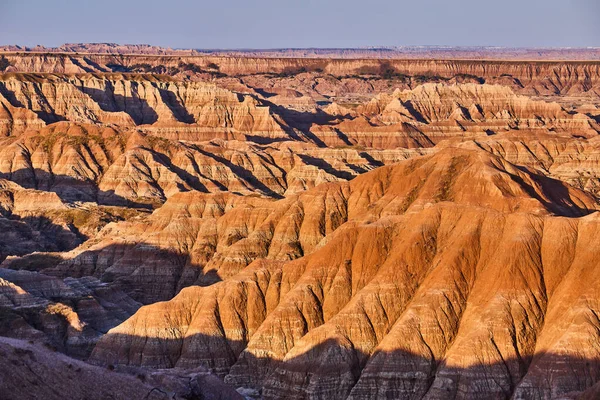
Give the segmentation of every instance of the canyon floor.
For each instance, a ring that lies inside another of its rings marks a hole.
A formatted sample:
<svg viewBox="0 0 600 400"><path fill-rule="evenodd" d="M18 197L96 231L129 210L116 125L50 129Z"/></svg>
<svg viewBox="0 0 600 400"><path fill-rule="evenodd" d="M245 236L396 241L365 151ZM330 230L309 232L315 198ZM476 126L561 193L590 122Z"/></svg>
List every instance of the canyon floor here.
<svg viewBox="0 0 600 400"><path fill-rule="evenodd" d="M47 52L7 48L0 55L0 393L1 399L113 399L596 399L600 397L600 171L600 61L406 59L290 57L259 54L204 54L148 48L120 49L118 55L97 44L85 50L75 45Z"/></svg>

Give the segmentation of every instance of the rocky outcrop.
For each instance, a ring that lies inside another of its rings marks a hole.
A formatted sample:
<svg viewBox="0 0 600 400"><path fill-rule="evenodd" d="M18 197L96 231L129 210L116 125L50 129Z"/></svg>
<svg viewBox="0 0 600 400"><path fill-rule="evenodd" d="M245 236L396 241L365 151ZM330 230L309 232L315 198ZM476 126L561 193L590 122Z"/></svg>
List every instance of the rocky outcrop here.
<svg viewBox="0 0 600 400"><path fill-rule="evenodd" d="M0 179L0 223L3 228L4 235L0 239L0 262L9 256L20 256L37 251L66 251L74 248L95 234L108 223L127 219L143 213L143 211L132 210L122 207L114 207L100 206L93 204L76 204L63 202L57 193L39 190L26 189L11 181Z"/></svg>
<svg viewBox="0 0 600 400"><path fill-rule="evenodd" d="M4 130L6 134L16 135L48 123L65 120L73 123L109 126L123 130L137 126L140 131L165 139L198 142L219 139L248 140L263 144L284 141L309 141L320 147L356 145L374 148L412 148L429 147L443 139L453 137L474 138L506 131L527 130L563 133L580 136L595 136L600 128L593 110L587 109L588 113L568 111L556 102L538 101L517 94L509 87L496 85L429 83L413 89L379 94L353 110L337 104L317 109L314 99L322 95L311 89L300 97L308 99L307 105L282 100L280 95L267 94L267 90L282 92L281 88L262 89L259 94L241 94L206 83L177 81L163 76L126 76L118 74L91 74L74 76L6 74L0 84L0 93L5 100Z"/></svg>
<svg viewBox="0 0 600 400"><path fill-rule="evenodd" d="M125 294L89 277L78 279L68 278L63 280L31 271L17 271L0 268L0 311L2 315L0 326L0 335L26 340L38 341L73 356L85 358L102 335L131 316L141 306ZM37 263L56 264L61 256L50 254L35 254ZM16 262L8 266L17 267Z"/></svg>
<svg viewBox="0 0 600 400"><path fill-rule="evenodd" d="M34 75L6 74L0 84L0 92L13 108L31 110L47 123L65 120L72 122L111 124L126 128L136 125L155 124L159 127L175 127L184 132L187 125L191 124L200 129L192 130L198 141L204 131L204 140L220 137L231 138L240 133L271 138L286 136L282 128L270 113L268 107L262 106L258 100L209 85L195 82L181 83L170 82L167 78L137 77L125 77L121 75L77 75L70 77L55 75ZM28 118L20 124L25 128L30 127L26 123L32 117L23 111L23 116ZM6 133L18 134L14 121Z"/></svg>
<svg viewBox="0 0 600 400"><path fill-rule="evenodd" d="M421 153L421 149L374 150L367 152L360 149L343 148L333 149L318 148L314 145L300 142L287 142L279 144L263 145L233 141L217 141L194 143L164 139L153 135L130 131L122 132L114 128L86 124L82 125L58 122L42 130L18 137L0 140L0 175L28 188L56 192L65 201L82 201L113 205L143 206L150 204L160 204L175 193L191 190L206 192L230 191L245 194L257 193L275 198L312 187L322 182L352 178L362 172Z"/></svg>
<svg viewBox="0 0 600 400"><path fill-rule="evenodd" d="M586 317L593 306L585 299L596 290L588 264L593 252L589 243L599 225L593 211L596 202L584 193L553 180L521 170L502 159L485 152L448 149L429 157L412 159L391 167L382 167L348 183L323 185L296 198L312 198L312 205L327 204L321 224L329 231L297 260L288 262L267 256L265 261L256 261L237 274L205 288L193 287L184 290L171 301L141 308L136 315L104 336L92 355L94 361L157 367L203 365L224 376L231 385L259 387L266 398L337 398L420 397L446 398L447 393L475 393L478 397L535 396L549 389L553 394L579 393L594 382L573 381L573 376L594 371L588 360L596 360L595 348L587 346L584 355L561 338L567 335L575 340L594 340L594 322ZM549 384L541 371L551 371L551 365L570 365L561 369L561 378ZM273 204L274 211L288 204L292 198ZM312 210L304 203L303 211L312 216L320 207ZM277 242L271 241L267 255Z"/></svg>
<svg viewBox="0 0 600 400"><path fill-rule="evenodd" d="M112 398L119 399L180 400L192 398L205 398L221 400L232 399L243 399L235 391L226 386L215 377L203 370L175 372L170 371L149 373L141 370L116 371L113 367L107 368L93 366L78 360L73 359L44 347L20 340L0 338L0 355L4 361L0 366L0 387L3 399L12 400L42 398L52 400L64 399L65 393L72 399L82 400Z"/></svg>
<svg viewBox="0 0 600 400"><path fill-rule="evenodd" d="M34 129L39 129L46 125L44 121L40 119L36 113L31 110L21 107L15 106L0 93L0 136L8 136L26 131L31 128Z"/></svg>
<svg viewBox="0 0 600 400"><path fill-rule="evenodd" d="M162 66L165 70L172 67L179 73L180 64L193 64L206 70L209 65L216 65L221 73L232 75L243 75L272 73L293 74L305 71L330 74L336 76L348 76L362 73L381 74L389 70L393 73L413 77L415 83L433 77L447 79L473 77L487 81L508 83L527 94L548 94L575 95L598 94L599 64L593 61L536 61L532 62L497 60L484 61L480 60L403 60L304 58L281 58L197 56L160 56L89 54L89 55L6 53L6 57L12 64L11 70L22 72L75 73L90 72L104 72L111 69L108 65L125 67L136 65Z"/></svg>
<svg viewBox="0 0 600 400"><path fill-rule="evenodd" d="M462 143L461 146L473 148L482 148L511 162L520 165L536 170L541 173L569 183L576 187L583 189L597 196L600 186L597 176L598 140L594 138L588 140L559 137L552 135L538 135L535 140L526 132L525 134L517 134L503 135Z"/></svg>
<svg viewBox="0 0 600 400"><path fill-rule="evenodd" d="M344 115L342 120L312 127L311 131L327 145L357 145L372 148L392 148L396 147L413 148L431 147L443 140L454 138L469 139L480 139L503 132L527 131L532 135L548 133L592 137L598 134L600 126L590 115L568 112L559 103L533 100L527 97L517 95L508 87L496 85L483 85L470 83L453 85L428 83L411 90L396 90L391 94L379 94L366 103L359 106L352 112L337 111L337 104L330 112L337 116Z"/></svg>
<svg viewBox="0 0 600 400"><path fill-rule="evenodd" d="M170 398L199 396L202 379L218 379L195 370L202 365L248 396L271 398L570 398L595 395L598 379L596 246L598 195L600 188L597 145L600 120L596 62L536 63L453 61L309 60L220 57L83 55L8 56L11 70L54 71L43 73L10 72L0 75L0 219L0 334L42 342L81 358L97 343L90 361L126 372L168 368L146 375L158 389L166 379L184 391L167 389Z"/></svg>

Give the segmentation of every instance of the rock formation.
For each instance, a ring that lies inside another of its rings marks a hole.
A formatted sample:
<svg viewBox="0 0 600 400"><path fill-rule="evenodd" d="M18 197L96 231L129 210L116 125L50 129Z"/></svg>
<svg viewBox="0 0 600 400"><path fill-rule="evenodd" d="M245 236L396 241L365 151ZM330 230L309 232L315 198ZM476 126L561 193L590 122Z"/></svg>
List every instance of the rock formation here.
<svg viewBox="0 0 600 400"><path fill-rule="evenodd" d="M549 392L555 395L584 390L588 385L573 381L579 373L593 373L596 367L584 361L599 356L591 346L579 355L559 339L566 336L583 341L594 340L593 306L586 300L595 289L589 263L595 252L589 243L597 226L594 198L557 181L524 171L484 151L448 149L426 158L417 158L367 173L347 184L327 184L306 192L318 208L305 210L310 216L318 212L321 204L329 204L320 224L333 230L313 247L303 248L303 258L285 262L267 254L264 261L256 261L241 272L205 288L189 287L169 302L143 307L136 315L104 336L91 357L96 361L159 367L205 365L234 386L261 388L265 398L339 398L416 397L446 398L449 393L472 393L475 397L536 396ZM548 385L542 371L549 371L568 360L569 367L561 369L561 377ZM303 224L296 233L302 237ZM548 324L558 317L562 322Z"/></svg>
<svg viewBox="0 0 600 400"><path fill-rule="evenodd" d="M117 399L182 400L192 398L205 398L218 400L243 399L236 392L211 375L202 370L178 372L164 371L149 372L140 370L119 371L112 368L96 367L68 357L44 347L20 340L0 338L0 355L3 361L0 366L0 381L3 399L14 400L42 398L50 400L62 400L67 392L70 399L80 400L113 398Z"/></svg>
<svg viewBox="0 0 600 400"><path fill-rule="evenodd" d="M237 398L236 391L251 398L334 399L392 398L421 399L556 399L595 398L600 380L598 248L600 94L598 62L338 59L205 55L154 48L101 45L67 45L55 53L3 53L10 64L0 79L0 335L34 342L0 339L0 353L14 368L0 368L0 392L25 397L22 382L36 382L35 395L50 398L79 376L73 398L89 398L91 389L104 397L190 398L215 395L214 387L227 398ZM127 387L119 387L97 387L110 379ZM75 362L61 352L102 367Z"/></svg>
<svg viewBox="0 0 600 400"><path fill-rule="evenodd" d="M95 279L88 277L77 279L72 278L60 279L29 271L17 271L0 268L0 309L2 313L2 323L0 329L2 336L41 341L47 345L76 357L87 357L99 338L110 329L127 319L141 306L122 292L108 286ZM55 262L52 255L37 254L37 262Z"/></svg>

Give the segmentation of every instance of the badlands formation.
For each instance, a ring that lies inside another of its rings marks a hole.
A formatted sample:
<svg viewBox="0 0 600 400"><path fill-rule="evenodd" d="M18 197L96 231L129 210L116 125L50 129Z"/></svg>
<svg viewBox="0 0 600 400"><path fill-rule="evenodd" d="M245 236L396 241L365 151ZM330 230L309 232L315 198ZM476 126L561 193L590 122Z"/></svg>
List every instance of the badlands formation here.
<svg viewBox="0 0 600 400"><path fill-rule="evenodd" d="M497 61L338 59L207 55L149 47L69 46L47 53L10 48L0 55L0 307L0 398L59 398L66 391L75 399L105 398L426 399L594 399L600 397L600 135L600 63L591 61Z"/></svg>

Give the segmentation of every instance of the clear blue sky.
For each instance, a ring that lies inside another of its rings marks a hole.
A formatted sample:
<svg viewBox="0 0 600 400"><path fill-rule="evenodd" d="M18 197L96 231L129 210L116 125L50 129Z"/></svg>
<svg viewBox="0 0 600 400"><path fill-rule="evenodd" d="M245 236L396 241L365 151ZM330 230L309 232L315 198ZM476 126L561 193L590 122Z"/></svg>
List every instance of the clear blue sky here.
<svg viewBox="0 0 600 400"><path fill-rule="evenodd" d="M0 0L0 44L37 45L55 46L67 42L96 42L143 43L182 48L267 48L290 47L346 47L410 45L448 45L459 46L482 45L524 47L575 47L600 46L600 0L320 0L33 0Z"/></svg>

